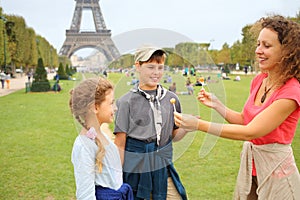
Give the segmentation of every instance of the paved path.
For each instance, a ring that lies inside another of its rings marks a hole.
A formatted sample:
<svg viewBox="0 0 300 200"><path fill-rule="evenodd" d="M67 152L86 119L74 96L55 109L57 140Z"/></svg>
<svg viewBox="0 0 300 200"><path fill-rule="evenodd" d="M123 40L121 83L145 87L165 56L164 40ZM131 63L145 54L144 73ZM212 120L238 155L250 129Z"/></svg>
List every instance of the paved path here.
<svg viewBox="0 0 300 200"><path fill-rule="evenodd" d="M22 77L21 74L16 74L16 78L14 78L10 79L10 86L8 90L7 86L5 81L5 86L3 90L1 87L1 83L0 86L0 97L3 96L4 96L22 89L24 90L24 94L25 92L25 84L28 80L26 75L24 73ZM48 74L48 80L52 80L55 75L55 73L52 73Z"/></svg>

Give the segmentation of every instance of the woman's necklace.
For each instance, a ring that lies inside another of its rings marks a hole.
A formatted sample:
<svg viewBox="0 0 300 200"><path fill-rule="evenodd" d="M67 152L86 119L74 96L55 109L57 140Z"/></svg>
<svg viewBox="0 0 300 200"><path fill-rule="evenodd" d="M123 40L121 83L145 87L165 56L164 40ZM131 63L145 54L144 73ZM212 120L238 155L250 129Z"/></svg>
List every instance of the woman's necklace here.
<svg viewBox="0 0 300 200"><path fill-rule="evenodd" d="M271 86L268 90L267 88L267 84L265 84L264 91L264 93L262 97L261 98L261 103L263 103L265 101L267 93L271 90L273 86Z"/></svg>

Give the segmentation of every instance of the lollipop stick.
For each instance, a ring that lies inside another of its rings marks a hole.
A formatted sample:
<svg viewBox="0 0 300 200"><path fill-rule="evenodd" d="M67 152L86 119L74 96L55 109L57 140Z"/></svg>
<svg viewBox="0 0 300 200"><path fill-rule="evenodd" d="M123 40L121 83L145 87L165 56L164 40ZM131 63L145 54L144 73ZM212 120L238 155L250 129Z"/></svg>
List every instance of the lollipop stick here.
<svg viewBox="0 0 300 200"><path fill-rule="evenodd" d="M199 81L200 81L202 89L203 89L204 81L205 81L203 77L200 77Z"/></svg>
<svg viewBox="0 0 300 200"><path fill-rule="evenodd" d="M176 102L175 98L171 98L170 101L171 104L173 104L174 111L177 112L176 110L175 103Z"/></svg>

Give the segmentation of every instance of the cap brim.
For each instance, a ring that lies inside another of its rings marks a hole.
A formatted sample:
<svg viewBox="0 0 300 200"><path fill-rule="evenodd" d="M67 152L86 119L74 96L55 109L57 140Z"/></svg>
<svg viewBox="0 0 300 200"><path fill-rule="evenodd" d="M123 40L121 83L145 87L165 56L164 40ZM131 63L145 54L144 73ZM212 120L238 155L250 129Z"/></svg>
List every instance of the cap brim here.
<svg viewBox="0 0 300 200"><path fill-rule="evenodd" d="M163 51L161 52L166 53L162 48L154 47L142 47L137 50L136 55L135 62L143 61L142 62L148 61L153 54L154 52L159 51Z"/></svg>

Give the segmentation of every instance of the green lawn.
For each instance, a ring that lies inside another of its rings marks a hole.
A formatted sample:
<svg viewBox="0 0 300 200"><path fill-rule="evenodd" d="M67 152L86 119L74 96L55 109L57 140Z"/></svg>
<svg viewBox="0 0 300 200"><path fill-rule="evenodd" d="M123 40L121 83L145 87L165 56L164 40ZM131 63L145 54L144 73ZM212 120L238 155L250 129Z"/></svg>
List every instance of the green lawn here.
<svg viewBox="0 0 300 200"><path fill-rule="evenodd" d="M78 133L76 128L76 124L70 113L68 105L69 91L78 81L60 81L63 89L61 93L27 93L23 90L0 98L0 132L1 136L0 147L0 199L75 199L75 184L73 174L73 169L70 159L73 142ZM239 165L239 158L242 142L223 139L207 135L201 132L193 132L181 141L175 144L174 159L176 167L186 188L189 198L193 200L222 199L231 199L233 193ZM250 83L252 76L241 76L242 80L238 83L231 80L214 82L204 87L208 90L212 91L230 107L240 111L248 95ZM195 96L179 95L183 108L183 112L198 115L205 119L214 121L223 122L215 113L201 105L197 102ZM127 83L132 79L119 74L109 74L109 78L116 84L116 99L131 88ZM293 147L298 167L300 167L300 126L299 126L293 143ZM184 85L185 79L180 75L171 74L176 82L179 91L185 90ZM211 74L212 80L217 80L216 75ZM201 87L195 87L195 94L199 91ZM168 87L168 83L163 84Z"/></svg>

